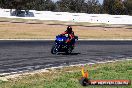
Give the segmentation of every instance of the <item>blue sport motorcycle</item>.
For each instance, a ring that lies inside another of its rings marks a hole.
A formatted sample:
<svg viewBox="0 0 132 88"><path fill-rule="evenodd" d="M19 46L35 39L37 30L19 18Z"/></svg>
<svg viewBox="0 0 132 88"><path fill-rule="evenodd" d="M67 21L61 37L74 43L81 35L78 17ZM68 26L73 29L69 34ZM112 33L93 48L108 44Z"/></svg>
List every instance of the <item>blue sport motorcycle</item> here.
<svg viewBox="0 0 132 88"><path fill-rule="evenodd" d="M70 43L66 43L66 42L69 38L69 35L67 34L63 35L60 35L56 36L56 39L54 44L51 50L51 53L54 54L58 54L60 52L65 52L67 54L71 54L74 48L74 43L75 45L76 40L78 40L78 36L74 36L76 37L72 40L71 41Z"/></svg>

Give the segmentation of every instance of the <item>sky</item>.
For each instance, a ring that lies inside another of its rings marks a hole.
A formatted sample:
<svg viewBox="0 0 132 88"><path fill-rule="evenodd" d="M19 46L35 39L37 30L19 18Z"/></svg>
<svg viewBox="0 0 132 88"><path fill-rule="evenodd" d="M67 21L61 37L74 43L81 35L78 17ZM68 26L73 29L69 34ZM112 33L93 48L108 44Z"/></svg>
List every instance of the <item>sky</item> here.
<svg viewBox="0 0 132 88"><path fill-rule="evenodd" d="M99 1L102 5L103 1L103 0L99 0ZM59 1L57 0L52 0L55 1Z"/></svg>
<svg viewBox="0 0 132 88"><path fill-rule="evenodd" d="M99 0L99 1L102 5L103 1L103 0Z"/></svg>

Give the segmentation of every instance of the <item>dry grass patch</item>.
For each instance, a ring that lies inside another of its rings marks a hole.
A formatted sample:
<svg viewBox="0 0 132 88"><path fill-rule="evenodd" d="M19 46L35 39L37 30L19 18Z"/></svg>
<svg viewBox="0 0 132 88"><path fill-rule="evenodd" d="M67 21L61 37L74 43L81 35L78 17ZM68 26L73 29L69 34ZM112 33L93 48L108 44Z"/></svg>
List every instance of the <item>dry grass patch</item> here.
<svg viewBox="0 0 132 88"><path fill-rule="evenodd" d="M22 38L31 39L51 39L55 38L55 36L61 33L66 30L66 26L64 25L55 25L39 24L33 24L17 23L11 23L4 22L0 23L0 39L24 39ZM95 27L89 27L77 26L73 26L73 31L74 29L75 34L79 36L79 38L84 39L112 39L110 38L115 39L132 39L132 30L123 28L111 28Z"/></svg>

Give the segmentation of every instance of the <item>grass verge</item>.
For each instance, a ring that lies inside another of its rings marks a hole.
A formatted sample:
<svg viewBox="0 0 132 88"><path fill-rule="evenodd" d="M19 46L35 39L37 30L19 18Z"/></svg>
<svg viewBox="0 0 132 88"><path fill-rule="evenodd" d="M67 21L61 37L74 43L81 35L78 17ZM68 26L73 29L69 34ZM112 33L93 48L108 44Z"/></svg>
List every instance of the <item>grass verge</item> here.
<svg viewBox="0 0 132 88"><path fill-rule="evenodd" d="M42 24L38 22L39 23L35 24L34 20L27 22L27 24L23 23L21 23L13 21L15 23L5 22L0 22L0 39L54 39L56 35L57 35L65 31L67 26L66 25L71 24L74 25L73 28L75 34L79 36L79 39L132 39L132 30L123 28L110 28L98 27L96 23L96 27L91 26L89 26L94 24L84 23L80 24L86 26L75 26L73 23L64 23L65 25L61 25L64 24L62 23L57 21L44 21L47 23ZM57 23L57 25L54 24ZM58 25L59 23L60 25ZM78 23L77 25L79 25Z"/></svg>
<svg viewBox="0 0 132 88"><path fill-rule="evenodd" d="M84 88L79 84L78 80L81 76L81 66L75 66L71 67L65 67L61 69L49 69L49 72L38 73L38 74L22 76L18 78L13 79L9 79L9 81L7 82L0 81L0 88ZM122 61L118 62L102 64L86 65L85 68L85 70L88 70L90 77L90 79L127 79L132 80L132 61ZM89 86L85 88L132 88L132 85L128 85L130 86Z"/></svg>

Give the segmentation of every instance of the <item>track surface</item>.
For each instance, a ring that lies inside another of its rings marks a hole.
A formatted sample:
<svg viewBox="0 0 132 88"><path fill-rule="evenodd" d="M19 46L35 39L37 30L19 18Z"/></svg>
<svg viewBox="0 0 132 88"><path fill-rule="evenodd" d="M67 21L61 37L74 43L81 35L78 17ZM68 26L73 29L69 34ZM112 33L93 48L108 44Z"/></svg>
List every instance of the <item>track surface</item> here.
<svg viewBox="0 0 132 88"><path fill-rule="evenodd" d="M60 55L52 55L50 52L53 42L54 41L0 41L0 73L18 72L23 71L30 71L38 69L42 69L44 68L58 66L62 66L74 64L93 63L110 60L119 60L123 58L127 58L132 57L132 41L78 41L76 45L76 47L72 54L73 55L58 54Z"/></svg>

